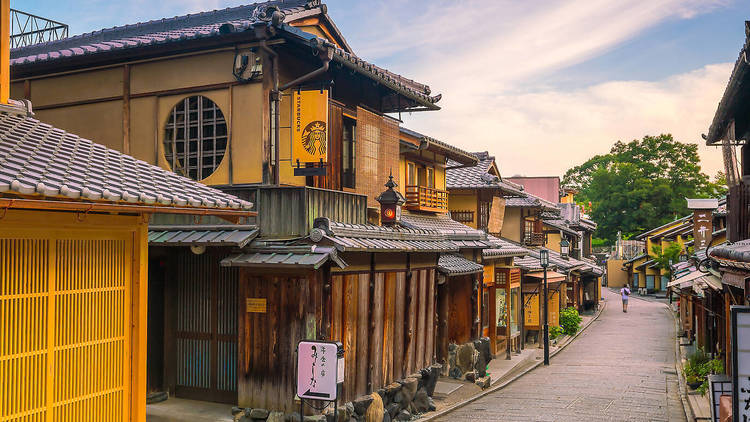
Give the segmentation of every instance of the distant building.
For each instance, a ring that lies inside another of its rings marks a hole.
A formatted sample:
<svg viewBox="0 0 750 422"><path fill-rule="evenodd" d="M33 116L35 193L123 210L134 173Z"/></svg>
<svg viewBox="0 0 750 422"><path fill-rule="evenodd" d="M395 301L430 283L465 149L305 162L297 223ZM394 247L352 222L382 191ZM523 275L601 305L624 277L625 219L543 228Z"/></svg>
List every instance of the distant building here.
<svg viewBox="0 0 750 422"><path fill-rule="evenodd" d="M559 176L549 176L527 177L516 176L514 177L508 177L503 179L523 186L525 192L554 203L560 202L560 189L561 185Z"/></svg>

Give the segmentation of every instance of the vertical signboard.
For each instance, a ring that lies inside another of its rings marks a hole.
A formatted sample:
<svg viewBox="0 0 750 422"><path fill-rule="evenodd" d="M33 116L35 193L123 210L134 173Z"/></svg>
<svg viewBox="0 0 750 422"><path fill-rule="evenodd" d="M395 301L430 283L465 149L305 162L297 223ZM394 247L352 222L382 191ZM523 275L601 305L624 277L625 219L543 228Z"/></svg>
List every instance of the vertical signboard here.
<svg viewBox="0 0 750 422"><path fill-rule="evenodd" d="M329 150L327 133L328 121L328 90L294 90L292 97L293 104L292 123L292 162L313 163L326 162Z"/></svg>
<svg viewBox="0 0 750 422"><path fill-rule="evenodd" d="M694 224L694 245L697 250L703 249L709 246L711 240L713 229L713 215L711 210L694 210L694 214L693 218Z"/></svg>
<svg viewBox="0 0 750 422"><path fill-rule="evenodd" d="M732 398L733 420L743 422L750 421L750 307L733 305L730 309L731 313L732 349Z"/></svg>
<svg viewBox="0 0 750 422"><path fill-rule="evenodd" d="M298 343L297 370L297 396L303 399L310 399L331 401L337 399L337 385L343 378L343 366L339 359L343 360L343 352L341 343L314 341L302 341Z"/></svg>

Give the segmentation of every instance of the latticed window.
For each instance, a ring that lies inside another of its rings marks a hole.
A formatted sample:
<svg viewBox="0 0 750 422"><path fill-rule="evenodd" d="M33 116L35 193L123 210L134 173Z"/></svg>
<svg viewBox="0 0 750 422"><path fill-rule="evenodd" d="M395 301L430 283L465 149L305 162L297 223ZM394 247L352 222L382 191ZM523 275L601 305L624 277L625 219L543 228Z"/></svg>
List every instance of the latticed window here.
<svg viewBox="0 0 750 422"><path fill-rule="evenodd" d="M165 150L165 157L171 168L175 173L188 177L194 180L201 180L211 175L216 169L225 155L228 142L228 134L226 121L221 110L212 100L202 96L191 96L183 100L172 109L165 130L164 144Z"/></svg>

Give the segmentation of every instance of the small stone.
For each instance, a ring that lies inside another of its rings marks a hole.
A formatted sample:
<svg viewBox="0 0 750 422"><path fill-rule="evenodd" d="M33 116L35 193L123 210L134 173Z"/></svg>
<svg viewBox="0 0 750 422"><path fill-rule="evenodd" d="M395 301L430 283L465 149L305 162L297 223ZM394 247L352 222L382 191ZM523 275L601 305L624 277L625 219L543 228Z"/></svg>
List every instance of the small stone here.
<svg viewBox="0 0 750 422"><path fill-rule="evenodd" d="M381 422L391 422L392 419L389 413L385 412L383 417L383 421Z"/></svg>
<svg viewBox="0 0 750 422"><path fill-rule="evenodd" d="M369 407L373 401L372 395L367 395L365 396L361 396L355 399L352 403L354 410L354 414L361 416L365 416Z"/></svg>
<svg viewBox="0 0 750 422"><path fill-rule="evenodd" d="M475 372L473 371L469 371L471 372L467 372L464 376L465 380L471 382L475 382L476 378Z"/></svg>
<svg viewBox="0 0 750 422"><path fill-rule="evenodd" d="M267 419L269 415L269 411L265 409L259 408L254 408L246 415L250 418L256 420L265 420Z"/></svg>
<svg viewBox="0 0 750 422"><path fill-rule="evenodd" d="M407 421L411 420L411 414L408 410L404 409L399 412L395 419L398 421Z"/></svg>
<svg viewBox="0 0 750 422"><path fill-rule="evenodd" d="M436 406L433 399L430 397L429 396L427 400L428 404L428 410L430 411L434 411L436 410Z"/></svg>
<svg viewBox="0 0 750 422"><path fill-rule="evenodd" d="M354 409L352 402L346 402L344 406L346 413L346 419L343 420L345 420L353 416L355 412Z"/></svg>
<svg viewBox="0 0 750 422"><path fill-rule="evenodd" d="M463 373L462 373L461 369L456 366L452 366L449 372L449 376L452 378L457 379L461 379Z"/></svg>
<svg viewBox="0 0 750 422"><path fill-rule="evenodd" d="M491 384L491 380L490 376L486 376L476 379L475 384L479 386L479 387L483 389L488 388Z"/></svg>
<svg viewBox="0 0 750 422"><path fill-rule="evenodd" d="M399 404L403 401L404 397L402 392L400 391L396 393L393 398L393 403L399 403Z"/></svg>
<svg viewBox="0 0 750 422"><path fill-rule="evenodd" d="M424 388L419 390L418 390L412 403L414 408L418 413L422 413L429 410L430 406L429 401L429 396Z"/></svg>
<svg viewBox="0 0 750 422"><path fill-rule="evenodd" d="M284 413L282 412L277 411L274 411L270 412L266 422L284 422L285 420Z"/></svg>
<svg viewBox="0 0 750 422"><path fill-rule="evenodd" d="M365 422L384 422L384 414L385 412L382 399L379 394L374 393L370 395L373 399L367 410L365 417Z"/></svg>
<svg viewBox="0 0 750 422"><path fill-rule="evenodd" d="M397 403L392 403L388 405L386 409L392 418L396 416L400 410L401 409L399 404Z"/></svg>
<svg viewBox="0 0 750 422"><path fill-rule="evenodd" d="M231 408L231 414L234 416L239 414L245 411L245 410L246 409L235 406Z"/></svg>
<svg viewBox="0 0 750 422"><path fill-rule="evenodd" d="M418 379L413 377L407 377L402 383L402 390L399 392L403 395L402 406L404 407L413 400L415 394L418 388Z"/></svg>
<svg viewBox="0 0 750 422"><path fill-rule="evenodd" d="M304 422L327 422L325 416L323 415L314 415L312 416L305 416L304 418Z"/></svg>
<svg viewBox="0 0 750 422"><path fill-rule="evenodd" d="M285 419L286 419L286 422L300 422L300 416L298 412L294 412L292 413L287 415Z"/></svg>

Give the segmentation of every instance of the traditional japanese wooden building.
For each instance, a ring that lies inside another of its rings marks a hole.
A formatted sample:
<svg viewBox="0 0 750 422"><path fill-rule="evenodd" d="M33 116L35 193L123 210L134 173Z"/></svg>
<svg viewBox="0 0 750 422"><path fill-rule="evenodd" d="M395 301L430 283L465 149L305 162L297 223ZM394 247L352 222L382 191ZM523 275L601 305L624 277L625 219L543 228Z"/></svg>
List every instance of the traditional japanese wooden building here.
<svg viewBox="0 0 750 422"><path fill-rule="evenodd" d="M297 340L310 338L340 340L348 347L344 396L348 399L435 363L434 322L434 297L439 252L460 252L446 237L433 231L380 226L378 196L389 172L402 189L417 185L417 203L424 208L432 185L403 183L408 168L401 166L399 121L385 114L440 109L429 87L357 58L319 0L266 2L130 25L12 51L13 95L34 100L40 119L96 138L110 147L248 200L262 216L233 228L214 218L186 219L154 215L150 234L152 323L155 335L149 343L149 392L283 410L293 407L292 352ZM419 140L408 148L417 161L476 160L447 145ZM403 314L418 325L407 340L399 332L404 325L394 323L397 301L410 300ZM367 343L372 329L369 324L383 324L383 335ZM360 321L352 309L376 312ZM367 303L356 300L365 288L371 289ZM354 364L367 366L367 372L356 370ZM385 363L386 355L401 367Z"/></svg>
<svg viewBox="0 0 750 422"><path fill-rule="evenodd" d="M233 222L250 218L252 204L42 122L33 118L30 102L0 105L0 263L0 346L0 420L85 421L93 417L109 421L146 421L148 269L147 225L150 214L213 216Z"/></svg>

